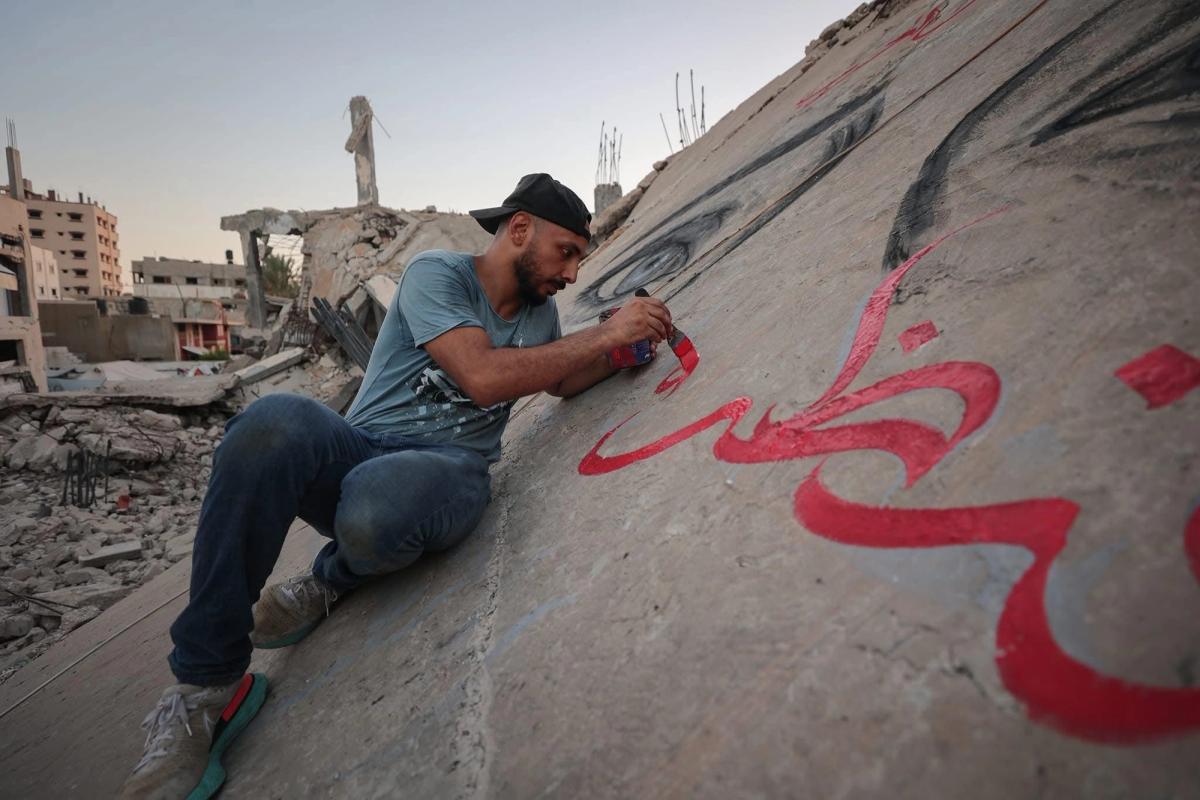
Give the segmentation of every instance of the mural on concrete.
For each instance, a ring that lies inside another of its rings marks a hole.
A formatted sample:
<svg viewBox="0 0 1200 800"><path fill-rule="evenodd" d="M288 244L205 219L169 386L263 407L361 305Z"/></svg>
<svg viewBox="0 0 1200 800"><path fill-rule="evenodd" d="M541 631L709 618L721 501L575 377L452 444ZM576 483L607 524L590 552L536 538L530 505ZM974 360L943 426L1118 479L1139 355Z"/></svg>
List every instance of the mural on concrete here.
<svg viewBox="0 0 1200 800"><path fill-rule="evenodd" d="M1200 35L1196 35L1145 65L1137 66L1138 56L1200 17L1200 2L1192 0L1171 5L1164 14L1152 14L1138 33L1094 68L1087 77L1075 83L1058 103L1064 106L1083 93L1083 98L1062 113L1046 107L1031 113L1020 104L1039 87L1038 78L1062 68L1067 60L1078 57L1080 47L1086 48L1105 25L1121 25L1116 13L1129 7L1118 0L1092 16L1042 52L967 113L927 157L900 203L884 254L883 269L894 269L908 258L914 243L940 223L940 204L947 192L948 175L972 142L987 138L984 130L988 124L1011 124L1008 117L1023 110L1029 119L1054 118L1030 134L1027 146L1033 149L1070 130L1153 104L1193 97L1200 87L1197 76L1200 63ZM1150 149L1197 145L1197 111L1180 110L1157 126L1181 129L1184 138L1111 153L1109 157L1136 155ZM1106 41L1122 38L1113 34Z"/></svg>
<svg viewBox="0 0 1200 800"><path fill-rule="evenodd" d="M1064 652L1051 631L1045 604L1046 583L1053 561L1063 550L1080 506L1064 497L1038 498L992 505L939 509L903 509L861 505L839 498L821 483L819 463L797 489L794 498L794 515L809 531L835 541L869 547L920 548L975 544L1007 544L1027 549L1035 559L1010 591L996 630L996 661L1003 683L1025 704L1031 717L1072 735L1103 742L1129 743L1200 728L1200 689L1177 689L1140 685L1102 674ZM787 420L772 420L769 406L747 439L733 433L734 426L752 409L750 397L738 397L698 420L641 448L607 456L599 451L629 419L603 435L577 467L582 475L596 475L618 470L657 454L717 424L727 424L712 450L717 459L732 463L764 463L868 449L889 452L902 461L909 488L991 418L1000 395L1001 379L991 367L980 362L952 361L932 364L892 376L850 394L844 393L873 356L900 282L915 265L949 238L1000 213L1002 208L935 239L890 273L872 293L861 315L850 351L830 387L811 405ZM912 419L889 418L832 427L820 427L854 411L905 393L933 387L953 391L964 403L958 428L947 438L938 429ZM1145 396L1153 408L1179 398L1200 384L1200 362L1173 348L1159 348L1118 371L1118 375ZM1183 545L1196 577L1200 580L1200 508L1188 522Z"/></svg>
<svg viewBox="0 0 1200 800"><path fill-rule="evenodd" d="M911 27L889 41L862 61L857 62L819 88L801 98L796 104L797 109L806 108L825 96L834 88L844 82L861 69L902 43L909 42L918 45L942 28L949 25L961 14L970 8L977 0L965 0L942 18L947 9L941 5L936 5L932 8Z"/></svg>
<svg viewBox="0 0 1200 800"><path fill-rule="evenodd" d="M827 116L803 129L761 154L710 187L630 244L614 258L614 264L596 277L576 298L570 315L572 324L591 321L597 309L615 304L621 298L657 280L671 276L688 267L694 274L665 299L669 299L742 244L816 185L839 165L859 141L875 128L883 113L885 82L849 100ZM695 213L700 206L731 188L747 190L739 185L749 177L789 156L795 156L798 149L825 136L825 146L815 159L810 175L765 207L735 233L706 248L722 226L743 204L734 191L712 208Z"/></svg>

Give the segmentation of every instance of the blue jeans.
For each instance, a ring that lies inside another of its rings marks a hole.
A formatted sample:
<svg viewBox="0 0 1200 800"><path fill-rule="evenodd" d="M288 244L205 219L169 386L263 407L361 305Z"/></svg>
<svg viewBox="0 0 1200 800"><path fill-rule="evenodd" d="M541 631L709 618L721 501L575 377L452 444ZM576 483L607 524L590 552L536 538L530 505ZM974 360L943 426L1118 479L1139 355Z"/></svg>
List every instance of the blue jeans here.
<svg viewBox="0 0 1200 800"><path fill-rule="evenodd" d="M179 682L198 685L219 685L236 681L248 667L251 654L252 607L273 568L290 525L298 516L330 539L316 557L312 569L317 579L341 595L371 577L398 570L414 562L423 552L447 549L465 538L478 523L491 496L487 460L472 450L355 428L330 409L309 398L278 393L261 398L228 422L224 439L216 451L194 543L189 602L170 629L174 647L168 662Z"/></svg>

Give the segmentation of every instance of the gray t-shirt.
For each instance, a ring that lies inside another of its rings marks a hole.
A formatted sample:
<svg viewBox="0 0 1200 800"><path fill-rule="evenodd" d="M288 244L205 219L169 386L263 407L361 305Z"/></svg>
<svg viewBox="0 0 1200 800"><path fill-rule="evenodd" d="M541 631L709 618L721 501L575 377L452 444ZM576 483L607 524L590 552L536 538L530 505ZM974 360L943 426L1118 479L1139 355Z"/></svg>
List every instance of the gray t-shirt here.
<svg viewBox="0 0 1200 800"><path fill-rule="evenodd" d="M353 425L375 432L394 433L437 442L448 442L476 451L491 463L499 459L501 436L513 404L512 400L483 409L474 404L420 346L448 331L463 326L483 328L495 347L525 347L549 343L561 337L559 318L553 297L541 306L523 305L512 321L504 320L491 307L476 274L472 255L435 249L416 255L406 268L375 343L362 385L345 419Z"/></svg>

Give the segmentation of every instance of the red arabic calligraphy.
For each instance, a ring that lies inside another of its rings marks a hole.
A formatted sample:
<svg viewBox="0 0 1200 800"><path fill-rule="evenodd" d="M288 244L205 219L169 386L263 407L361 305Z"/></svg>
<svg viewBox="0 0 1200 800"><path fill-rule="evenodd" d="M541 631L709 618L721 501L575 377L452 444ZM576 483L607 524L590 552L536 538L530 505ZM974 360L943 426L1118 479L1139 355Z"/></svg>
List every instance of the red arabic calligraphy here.
<svg viewBox="0 0 1200 800"><path fill-rule="evenodd" d="M1124 743L1151 739L1200 728L1200 689L1145 686L1107 676L1068 655L1057 643L1050 627L1044 598L1050 567L1064 547L1080 506L1064 498L1039 498L999 504L943 509L903 509L855 504L836 496L821 483L819 463L794 493L794 514L809 531L835 541L869 547L931 547L992 543L1024 547L1035 559L1010 591L996 631L996 661L1003 684L1025 704L1031 717L1067 733L1096 741ZM600 455L601 448L628 419L603 435L578 465L581 475L599 475L653 456L723 421L726 427L712 447L717 459L734 463L762 463L862 450L882 450L896 455L904 465L907 486L911 486L992 416L1000 394L1001 380L992 368L979 362L955 361L932 364L891 376L857 391L843 394L875 353L896 286L915 265L947 239L1001 212L1001 208L938 238L893 271L872 293L860 318L849 355L828 390L812 404L787 420L772 420L769 407L746 439L732 431L751 408L752 399L740 396L677 431L624 454ZM941 388L956 393L963 401L962 420L948 438L936 428L914 420L894 418L819 428L855 410L913 390ZM1200 509L1185 526L1184 549L1193 572L1200 581Z"/></svg>

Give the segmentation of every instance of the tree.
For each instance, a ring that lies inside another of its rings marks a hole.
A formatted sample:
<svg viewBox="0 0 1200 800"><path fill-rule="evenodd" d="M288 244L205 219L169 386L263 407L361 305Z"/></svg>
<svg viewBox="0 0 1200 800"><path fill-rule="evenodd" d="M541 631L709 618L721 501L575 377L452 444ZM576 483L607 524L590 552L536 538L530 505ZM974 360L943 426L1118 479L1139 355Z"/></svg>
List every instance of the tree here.
<svg viewBox="0 0 1200 800"><path fill-rule="evenodd" d="M262 266L265 294L293 298L297 296L299 289L299 277L294 268L294 259L290 256L286 257L276 254L271 254L266 256Z"/></svg>

